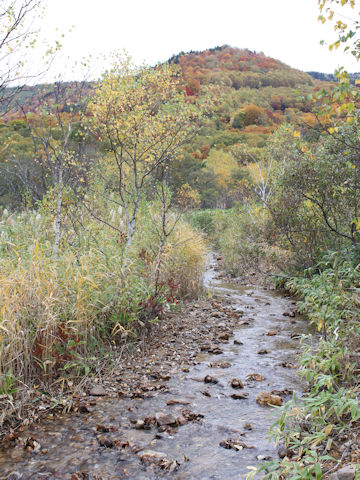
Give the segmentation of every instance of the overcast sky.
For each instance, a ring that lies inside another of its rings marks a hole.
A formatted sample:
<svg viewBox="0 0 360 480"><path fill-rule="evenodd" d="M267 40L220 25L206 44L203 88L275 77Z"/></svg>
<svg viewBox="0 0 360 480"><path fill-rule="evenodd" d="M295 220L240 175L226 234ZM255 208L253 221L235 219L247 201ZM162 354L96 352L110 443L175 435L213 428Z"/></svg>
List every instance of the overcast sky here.
<svg viewBox="0 0 360 480"><path fill-rule="evenodd" d="M219 45L227 44L236 47L259 51L284 62L293 67L306 71L313 70L332 73L337 66L344 65L350 72L359 71L360 67L352 57L341 52L329 52L327 48L319 43L321 39L330 40L335 38L331 25L323 25L316 20L319 14L317 0L103 0L45 0L47 5L47 14L43 23L42 34L50 40L74 26L73 32L66 34L63 40L63 57L69 56L72 61L91 54L102 55L116 49L126 49L137 63L144 62L151 65L167 59L173 54L182 51L201 50ZM63 59L61 65L65 65Z"/></svg>

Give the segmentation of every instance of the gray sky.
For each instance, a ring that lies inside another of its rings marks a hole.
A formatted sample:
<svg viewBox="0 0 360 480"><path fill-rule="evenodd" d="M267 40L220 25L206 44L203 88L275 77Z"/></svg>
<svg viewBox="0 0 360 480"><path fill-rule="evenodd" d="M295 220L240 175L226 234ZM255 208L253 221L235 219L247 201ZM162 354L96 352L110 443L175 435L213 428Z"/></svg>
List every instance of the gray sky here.
<svg viewBox="0 0 360 480"><path fill-rule="evenodd" d="M224 44L263 52L296 68L307 71L314 70L325 72L333 72L336 67L343 65L351 72L360 70L360 66L350 55L346 55L341 51L329 52L327 47L319 45L321 39L330 40L334 39L334 33L331 26L319 24L317 0L185 0L179 1L165 0L46 0L47 12L42 29L42 34L50 41L75 26L71 33L66 33L63 43L62 60L58 60L59 67L70 64L66 57L75 60L90 54L102 55L116 49L126 49L137 63L153 64L167 59L173 54L181 51L200 50Z"/></svg>

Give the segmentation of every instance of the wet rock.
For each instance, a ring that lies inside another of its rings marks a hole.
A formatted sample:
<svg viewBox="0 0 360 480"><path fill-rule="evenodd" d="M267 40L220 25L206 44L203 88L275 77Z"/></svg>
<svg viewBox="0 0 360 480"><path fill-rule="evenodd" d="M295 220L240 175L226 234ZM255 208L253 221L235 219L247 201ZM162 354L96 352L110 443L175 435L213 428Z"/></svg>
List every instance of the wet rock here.
<svg viewBox="0 0 360 480"><path fill-rule="evenodd" d="M287 311L283 313L283 316L288 317L292 317L292 318L296 316L296 312L294 311Z"/></svg>
<svg viewBox="0 0 360 480"><path fill-rule="evenodd" d="M180 464L177 460L171 459L164 459L159 463L159 467L163 470L165 470L171 473L177 470L180 465Z"/></svg>
<svg viewBox="0 0 360 480"><path fill-rule="evenodd" d="M283 400L280 396L271 394L271 393L263 391L260 391L256 398L256 402L260 405L267 406L278 406L282 405L283 401Z"/></svg>
<svg viewBox="0 0 360 480"><path fill-rule="evenodd" d="M107 437L103 436L97 438L99 445L106 448L113 448L115 445L114 441L111 439Z"/></svg>
<svg viewBox="0 0 360 480"><path fill-rule="evenodd" d="M201 393L205 396L207 397L211 397L211 396L210 392L206 391L202 391Z"/></svg>
<svg viewBox="0 0 360 480"><path fill-rule="evenodd" d="M215 378L209 375L206 375L204 379L204 383L209 383L216 384L218 383L218 379Z"/></svg>
<svg viewBox="0 0 360 480"><path fill-rule="evenodd" d="M269 455L265 456L267 455L259 455L255 458L257 458L257 460L262 461L268 461L272 460L272 457Z"/></svg>
<svg viewBox="0 0 360 480"><path fill-rule="evenodd" d="M231 397L232 398L236 400L240 400L245 399L247 398L249 394L245 392L243 393L232 394Z"/></svg>
<svg viewBox="0 0 360 480"><path fill-rule="evenodd" d="M211 312L210 316L216 318L217 318L221 317L221 313L217 311L213 311L215 312Z"/></svg>
<svg viewBox="0 0 360 480"><path fill-rule="evenodd" d="M156 422L158 426L165 426L172 425L176 425L176 419L171 413L167 413L157 412L155 415Z"/></svg>
<svg viewBox="0 0 360 480"><path fill-rule="evenodd" d="M257 353L257 354L262 355L268 354L269 352L270 351L264 348L262 349L260 349Z"/></svg>
<svg viewBox="0 0 360 480"><path fill-rule="evenodd" d="M24 447L25 449L34 453L36 453L40 452L41 448L41 446L39 442L33 437L29 437L26 441Z"/></svg>
<svg viewBox="0 0 360 480"><path fill-rule="evenodd" d="M188 423L188 419L187 419L182 415L178 417L177 417L176 421L179 426L182 426Z"/></svg>
<svg viewBox="0 0 360 480"><path fill-rule="evenodd" d="M280 364L278 364L284 368L298 368L297 365L292 364L294 363L288 362L283 362Z"/></svg>
<svg viewBox="0 0 360 480"><path fill-rule="evenodd" d="M145 425L145 422L142 420L137 420L137 422L135 424L135 429L140 430L144 429Z"/></svg>
<svg viewBox="0 0 360 480"><path fill-rule="evenodd" d="M229 449L233 449L237 451L240 451L244 449L251 449L255 448L253 446L249 446L242 441L238 439L228 439L220 442L219 444L222 448Z"/></svg>
<svg viewBox="0 0 360 480"><path fill-rule="evenodd" d="M149 460L161 460L165 458L166 458L167 455L166 454L162 452L158 452L150 450L144 450L146 451L139 452L138 456L142 462L145 462Z"/></svg>
<svg viewBox="0 0 360 480"><path fill-rule="evenodd" d="M243 425L243 427L244 429L249 431L253 430L253 425L249 423L247 423Z"/></svg>
<svg viewBox="0 0 360 480"><path fill-rule="evenodd" d="M219 361L217 362L213 362L208 364L210 368L230 368L232 363L224 361Z"/></svg>
<svg viewBox="0 0 360 480"><path fill-rule="evenodd" d="M244 386L241 380L239 379L232 379L230 383L231 387L235 389L240 389L244 388Z"/></svg>
<svg viewBox="0 0 360 480"><path fill-rule="evenodd" d="M222 333L218 336L219 340L223 342L227 342L229 340L230 336L228 333L224 332Z"/></svg>
<svg viewBox="0 0 360 480"><path fill-rule="evenodd" d="M174 398L172 399L167 400L167 405L189 405L191 402L183 398L177 398L179 399Z"/></svg>
<svg viewBox="0 0 360 480"><path fill-rule="evenodd" d="M273 336L277 335L277 331L269 331L268 333L267 331L267 336Z"/></svg>
<svg viewBox="0 0 360 480"><path fill-rule="evenodd" d="M200 420L204 418L204 415L192 412L189 410L184 410L183 409L182 414L187 421L190 422L197 422L202 421Z"/></svg>
<svg viewBox="0 0 360 480"><path fill-rule="evenodd" d="M244 343L239 340L234 340L234 344L237 345L244 345L242 344Z"/></svg>
<svg viewBox="0 0 360 480"><path fill-rule="evenodd" d="M259 381L259 382L264 380L264 379L260 374L256 373L251 373L246 376L247 379L253 381Z"/></svg>
<svg viewBox="0 0 360 480"><path fill-rule="evenodd" d="M348 465L333 473L327 478L330 480L354 480L355 478L355 465Z"/></svg>
<svg viewBox="0 0 360 480"><path fill-rule="evenodd" d="M210 345L207 350L208 352L216 355L224 353L223 352L223 350L219 347L216 345Z"/></svg>
<svg viewBox="0 0 360 480"><path fill-rule="evenodd" d="M293 390L285 388L286 389L280 390L273 390L272 389L271 394L279 396L288 396L293 394Z"/></svg>
<svg viewBox="0 0 360 480"><path fill-rule="evenodd" d="M103 425L99 424L96 427L96 431L101 433L105 433L110 432L110 427L107 427Z"/></svg>
<svg viewBox="0 0 360 480"><path fill-rule="evenodd" d="M107 394L107 393L103 386L99 385L96 385L90 389L89 394L89 395L94 396L106 396Z"/></svg>
<svg viewBox="0 0 360 480"><path fill-rule="evenodd" d="M168 458L166 454L162 452L158 452L150 450L147 450L142 452L138 453L138 455L142 463L144 463L157 466L163 470L170 472L174 472L181 464L176 460L171 458Z"/></svg>

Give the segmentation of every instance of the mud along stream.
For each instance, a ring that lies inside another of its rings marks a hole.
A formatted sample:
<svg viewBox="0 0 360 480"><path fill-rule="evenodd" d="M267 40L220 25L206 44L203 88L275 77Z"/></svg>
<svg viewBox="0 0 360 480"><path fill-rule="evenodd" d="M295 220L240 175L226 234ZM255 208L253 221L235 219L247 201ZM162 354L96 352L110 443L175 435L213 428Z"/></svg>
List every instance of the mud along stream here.
<svg viewBox="0 0 360 480"><path fill-rule="evenodd" d="M213 305L202 311L203 318L197 327L210 341L203 341L197 352L189 356L188 368L181 367L180 360L173 365L170 378L153 375L147 379L147 395L114 395L110 397L88 397L88 404L76 413L55 416L21 432L22 442L0 451L0 478L23 479L134 479L138 480L167 478L177 480L193 479L200 480L229 480L245 478L250 466L258 465L268 457L277 458L276 447L267 441L267 432L274 419L274 408L256 403L256 398L261 391L272 392L287 402L293 390L300 393L301 389L295 366L299 347L298 335L307 330L306 320L298 316L293 319L294 302L274 291L258 287L226 284L212 264L206 274L205 283L213 297L201 305ZM195 308L188 316L195 318L200 312ZM187 332L181 332L182 340L186 342ZM210 318L213 323L211 332L207 322ZM229 315L233 323L229 330Z"/></svg>

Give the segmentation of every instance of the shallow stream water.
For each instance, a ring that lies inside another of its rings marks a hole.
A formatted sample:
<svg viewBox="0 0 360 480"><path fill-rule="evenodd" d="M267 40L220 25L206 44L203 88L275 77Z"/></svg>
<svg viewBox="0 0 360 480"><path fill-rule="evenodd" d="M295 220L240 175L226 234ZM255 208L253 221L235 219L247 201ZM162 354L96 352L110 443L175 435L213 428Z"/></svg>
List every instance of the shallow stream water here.
<svg viewBox="0 0 360 480"><path fill-rule="evenodd" d="M0 452L0 478L45 479L102 479L121 479L152 480L164 478L176 480L242 480L250 471L248 467L258 465L266 457L277 458L276 447L267 441L267 433L277 409L257 404L256 397L260 391L294 391L301 394L301 386L294 367L300 342L295 336L308 330L307 321L301 317L290 318L282 314L294 308L294 301L272 290L251 286L242 286L224 283L211 266L206 275L205 282L208 289L218 297L225 299L232 308L244 312L242 319L229 342L221 345L222 354L214 355L206 353L199 355L197 364L185 372L181 370L167 381L168 392L161 392L152 398L101 398L91 415L77 414L63 415L31 427L31 434L48 451L41 453L28 452L22 446ZM149 430L137 429L131 423L132 418L152 418L158 411L181 416L184 409L203 416L171 430L161 432L153 424ZM111 431L103 435L115 438L115 447L100 446L96 431L101 424ZM220 446L221 441L235 439L251 448L227 449ZM229 383L235 378L243 380L244 389L234 390ZM215 362L228 362L228 368L211 368L210 363ZM203 379L208 375L215 377L218 383L204 383ZM167 405L167 401L176 399L190 404ZM247 393L245 399L232 399L234 393ZM247 376L255 373L261 375L262 381L252 380ZM283 398L286 402L292 396L284 394ZM8 477L14 470L20 475ZM153 464L161 460L161 467ZM278 332L270 337L267 332ZM264 348L268 353L258 354Z"/></svg>

